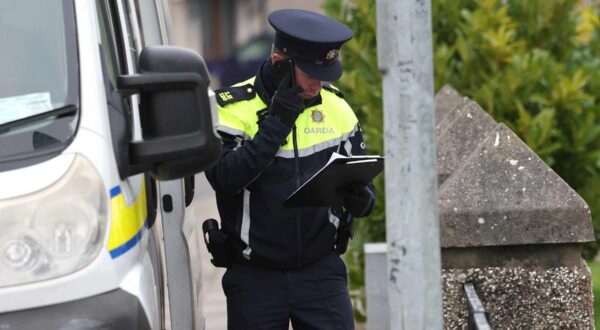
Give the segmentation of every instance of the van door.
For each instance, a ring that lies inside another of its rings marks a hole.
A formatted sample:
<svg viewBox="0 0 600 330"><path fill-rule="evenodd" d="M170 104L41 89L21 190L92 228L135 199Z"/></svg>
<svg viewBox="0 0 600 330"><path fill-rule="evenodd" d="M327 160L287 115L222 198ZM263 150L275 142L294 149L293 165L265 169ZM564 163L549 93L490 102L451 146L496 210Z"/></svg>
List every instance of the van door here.
<svg viewBox="0 0 600 330"><path fill-rule="evenodd" d="M137 59L142 46L139 35L135 30L134 26L137 18L128 14L128 9L122 1L110 0L95 0L99 18L101 39L101 55L103 59L103 70L105 77L111 125L111 132L117 163L122 180L118 185L128 207L135 202L144 204L146 208L146 218L141 225L137 223L132 225L144 232L144 227L152 228L157 216L157 190L155 182L147 175L141 174L123 177L127 170L128 164L119 164L122 160L117 154L127 149L130 140L141 140L141 130L139 114L140 95L124 97L116 90L118 75L134 74L138 70ZM154 322L159 325L161 329L165 329L163 309L163 290L161 269L160 265L162 261L156 238L153 234L149 235L143 234L140 239L140 259L148 251L154 272L153 277L155 284L155 296L151 303L155 306L153 314ZM137 222L137 219L126 219L131 222Z"/></svg>
<svg viewBox="0 0 600 330"><path fill-rule="evenodd" d="M199 264L189 262L194 258L199 260L199 254L200 242L195 234L196 230L195 219L189 207L193 197L193 177L184 179L158 182L158 195L157 204L160 208L155 225L152 229L153 234L149 243L149 251L156 266L156 275L160 274L163 297L161 304L162 308L162 318L165 327L173 329L202 329L201 277ZM130 18L134 40L139 42L136 46L138 56L144 46L165 45L169 43L170 20L168 14L168 3L163 0L127 0L124 4Z"/></svg>

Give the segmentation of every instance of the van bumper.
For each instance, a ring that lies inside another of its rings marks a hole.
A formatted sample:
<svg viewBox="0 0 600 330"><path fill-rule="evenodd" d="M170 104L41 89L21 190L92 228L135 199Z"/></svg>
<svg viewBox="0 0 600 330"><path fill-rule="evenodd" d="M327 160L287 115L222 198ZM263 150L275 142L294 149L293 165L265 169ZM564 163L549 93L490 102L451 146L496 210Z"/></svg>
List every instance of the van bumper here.
<svg viewBox="0 0 600 330"><path fill-rule="evenodd" d="M112 329L150 329L149 321L137 297L119 289L95 296L74 301L37 308L0 314L0 329L59 329L63 330Z"/></svg>

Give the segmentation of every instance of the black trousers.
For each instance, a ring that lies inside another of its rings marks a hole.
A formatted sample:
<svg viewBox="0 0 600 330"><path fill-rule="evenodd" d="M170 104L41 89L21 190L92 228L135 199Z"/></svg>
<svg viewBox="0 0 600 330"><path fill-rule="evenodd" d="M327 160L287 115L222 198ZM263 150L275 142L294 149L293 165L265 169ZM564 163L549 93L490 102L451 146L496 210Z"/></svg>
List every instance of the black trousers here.
<svg viewBox="0 0 600 330"><path fill-rule="evenodd" d="M340 257L336 253L331 253L312 264L300 269L281 270L265 268L245 263L234 263L225 273L222 280L222 284L227 300L228 330L247 330L276 329L287 330L290 320L294 329L354 329L353 312L348 290L346 268Z"/></svg>

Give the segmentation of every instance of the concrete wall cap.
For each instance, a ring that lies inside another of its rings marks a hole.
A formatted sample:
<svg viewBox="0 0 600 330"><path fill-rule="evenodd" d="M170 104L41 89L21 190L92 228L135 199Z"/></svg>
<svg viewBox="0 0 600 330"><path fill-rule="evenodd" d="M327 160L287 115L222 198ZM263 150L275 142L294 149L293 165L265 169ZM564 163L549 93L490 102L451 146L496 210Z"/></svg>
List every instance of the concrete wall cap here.
<svg viewBox="0 0 600 330"><path fill-rule="evenodd" d="M436 119L436 123L440 123L446 115L460 103L462 102L463 98L452 86L448 85L444 85L436 95L434 100L435 104Z"/></svg>
<svg viewBox="0 0 600 330"><path fill-rule="evenodd" d="M440 187L438 198L442 247L490 246L587 242L594 240L590 211L584 200L505 125L499 124L495 130L478 146L468 158Z"/></svg>
<svg viewBox="0 0 600 330"><path fill-rule="evenodd" d="M465 162L468 157L473 151L497 125L496 121L484 110L475 102L467 99L468 101L463 102L453 110L451 115L444 121L446 124L437 139L437 160L438 182L440 185L461 165Z"/></svg>
<svg viewBox="0 0 600 330"><path fill-rule="evenodd" d="M365 244L364 245L364 250L365 254L370 254L387 253L387 243L367 243Z"/></svg>

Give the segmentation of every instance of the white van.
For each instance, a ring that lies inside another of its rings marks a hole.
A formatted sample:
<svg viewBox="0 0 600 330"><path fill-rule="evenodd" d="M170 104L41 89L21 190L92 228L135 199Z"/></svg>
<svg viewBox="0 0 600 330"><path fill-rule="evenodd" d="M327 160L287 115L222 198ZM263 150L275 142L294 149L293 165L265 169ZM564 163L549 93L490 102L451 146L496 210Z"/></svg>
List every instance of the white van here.
<svg viewBox="0 0 600 330"><path fill-rule="evenodd" d="M168 46L169 11L165 0L0 0L0 329L202 329L199 295L199 269L191 269L188 250L197 249L198 243L188 244L196 226L185 210L193 198L193 175L212 165L220 155L220 143L214 131L214 95L209 89L208 73L201 57L190 50Z"/></svg>

